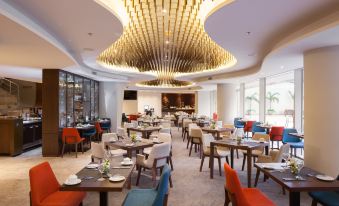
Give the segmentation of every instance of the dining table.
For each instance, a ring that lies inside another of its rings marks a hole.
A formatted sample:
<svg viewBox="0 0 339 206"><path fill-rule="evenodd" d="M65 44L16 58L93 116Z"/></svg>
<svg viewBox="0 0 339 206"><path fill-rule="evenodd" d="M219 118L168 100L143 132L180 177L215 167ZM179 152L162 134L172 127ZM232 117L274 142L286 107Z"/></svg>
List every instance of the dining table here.
<svg viewBox="0 0 339 206"><path fill-rule="evenodd" d="M161 129L161 127L155 127L151 126L147 127L143 127L137 126L139 127L133 127L127 128L127 133L129 137L130 135L130 131L134 131L142 133L142 138L147 139L149 139L149 135L153 132L156 131L160 131Z"/></svg>
<svg viewBox="0 0 339 206"><path fill-rule="evenodd" d="M234 150L239 149L248 151L247 152L247 184L250 189L251 185L252 165L252 151L256 149L266 148L265 149L265 154L268 155L269 149L269 142L261 142L252 140L239 142L236 140L230 138L228 139L218 140L210 142L210 154L214 154L214 151L217 146L224 147L226 147L230 149L230 165L233 169L234 163ZM214 169L214 159L213 155L210 155L210 178L213 179Z"/></svg>
<svg viewBox="0 0 339 206"><path fill-rule="evenodd" d="M108 192L122 192L126 186L129 190L131 187L131 174L135 166L135 164L128 166L121 166L122 157L118 158L114 158L114 160L110 162L111 166L109 174L111 175L116 175L123 176L124 180L119 181L115 182L110 181L108 177L102 179L102 175L97 168L89 169L86 166L77 173L76 174L81 181L79 184L74 185L70 185L62 184L60 188L61 191L76 191L95 192L99 192L100 196L99 203L100 206L105 206L109 205L108 202Z"/></svg>
<svg viewBox="0 0 339 206"><path fill-rule="evenodd" d="M155 143L151 140L147 139L143 139L139 141L137 141L134 143L132 142L119 140L110 142L105 142L105 147L116 148L122 149L127 151L127 156L132 159L132 155L133 151L137 151L135 152L138 153L140 152L138 151L148 147L152 147Z"/></svg>
<svg viewBox="0 0 339 206"><path fill-rule="evenodd" d="M147 124L151 126L155 126L154 127L159 125L160 123L160 119L156 119L154 120L138 120L138 124L140 125L140 123L143 124Z"/></svg>
<svg viewBox="0 0 339 206"><path fill-rule="evenodd" d="M261 172L266 176L270 178L284 188L289 191L289 206L300 206L300 192L325 191L339 191L339 181L337 180L329 181L319 180L316 175L324 175L319 172L308 167L303 167L299 174L302 178L297 179L291 172L289 168L278 168L283 163L258 163L253 164L257 168L256 183L260 173ZM267 168L267 164L271 165ZM273 167L272 165L277 165Z"/></svg>
<svg viewBox="0 0 339 206"><path fill-rule="evenodd" d="M302 133L289 133L289 135L299 138L304 139L304 134Z"/></svg>
<svg viewBox="0 0 339 206"><path fill-rule="evenodd" d="M205 132L213 134L213 135L217 141L218 140L221 139L221 133L226 132L232 132L235 130L232 128L223 128L225 127L220 128L216 127L216 128L207 127L203 127L201 128L203 132Z"/></svg>

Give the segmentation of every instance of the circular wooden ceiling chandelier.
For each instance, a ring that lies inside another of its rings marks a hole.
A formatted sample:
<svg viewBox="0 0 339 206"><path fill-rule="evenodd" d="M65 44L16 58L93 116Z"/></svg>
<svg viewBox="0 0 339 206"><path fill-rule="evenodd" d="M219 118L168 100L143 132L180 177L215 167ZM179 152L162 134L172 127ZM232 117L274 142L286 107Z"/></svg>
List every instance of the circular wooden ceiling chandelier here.
<svg viewBox="0 0 339 206"><path fill-rule="evenodd" d="M207 17L214 11L226 4L232 2L229 0L96 0L101 4L108 8L119 17L123 24L124 28L122 36L112 45L100 54L97 59L97 62L105 67L112 68L118 68L124 71L130 70L152 74L156 76L156 80L144 81L136 84L139 86L166 87L184 87L191 86L193 82L181 81L174 79L178 76L184 74L197 73L224 68L228 68L236 64L236 59L232 54L216 44L205 31L204 27L204 23Z"/></svg>

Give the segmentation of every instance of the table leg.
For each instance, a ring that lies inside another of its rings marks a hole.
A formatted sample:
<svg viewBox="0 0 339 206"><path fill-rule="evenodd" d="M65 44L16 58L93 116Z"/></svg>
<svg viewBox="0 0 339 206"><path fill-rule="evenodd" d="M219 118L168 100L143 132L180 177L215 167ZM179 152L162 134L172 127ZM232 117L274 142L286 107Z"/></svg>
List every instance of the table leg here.
<svg viewBox="0 0 339 206"><path fill-rule="evenodd" d="M130 137L130 129L128 127L127 130L128 137Z"/></svg>
<svg viewBox="0 0 339 206"><path fill-rule="evenodd" d="M214 145L212 141L210 144L210 157L209 155L210 159L209 161L210 169L210 178L213 179L213 175L214 161L214 154L213 156L214 152Z"/></svg>
<svg viewBox="0 0 339 206"><path fill-rule="evenodd" d="M290 192L289 195L289 205L292 206L300 206L300 192Z"/></svg>
<svg viewBox="0 0 339 206"><path fill-rule="evenodd" d="M127 152L127 156L130 158L132 158L132 150L128 149Z"/></svg>
<svg viewBox="0 0 339 206"><path fill-rule="evenodd" d="M100 192L100 206L107 206L108 204L108 193L106 192Z"/></svg>
<svg viewBox="0 0 339 206"><path fill-rule="evenodd" d="M221 139L220 136L220 132L217 132L217 140Z"/></svg>
<svg viewBox="0 0 339 206"><path fill-rule="evenodd" d="M231 158L230 162L231 160L231 168L233 168L234 162L234 150L232 147L230 150L230 157L231 155L230 160Z"/></svg>
<svg viewBox="0 0 339 206"><path fill-rule="evenodd" d="M247 172L248 184L248 188L252 187L251 186L251 177L252 161L252 151L251 149L247 149Z"/></svg>
<svg viewBox="0 0 339 206"><path fill-rule="evenodd" d="M269 155L269 146L265 146L265 155Z"/></svg>

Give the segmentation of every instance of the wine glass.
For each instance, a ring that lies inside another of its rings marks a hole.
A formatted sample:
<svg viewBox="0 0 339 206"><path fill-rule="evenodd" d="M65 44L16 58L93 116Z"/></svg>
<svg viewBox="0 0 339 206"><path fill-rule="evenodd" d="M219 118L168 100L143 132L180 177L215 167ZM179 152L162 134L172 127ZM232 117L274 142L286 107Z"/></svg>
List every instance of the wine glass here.
<svg viewBox="0 0 339 206"><path fill-rule="evenodd" d="M283 161L284 159L285 165L284 167L287 168L288 166L288 161L290 157L290 155L287 151L287 153L283 153L282 156Z"/></svg>
<svg viewBox="0 0 339 206"><path fill-rule="evenodd" d="M97 179L99 180L97 181L103 181L104 180L103 175L104 171L104 167L103 164L99 164L98 169L99 172L101 177Z"/></svg>
<svg viewBox="0 0 339 206"><path fill-rule="evenodd" d="M304 161L298 161L297 164L297 174L295 178L298 179L302 179L301 175L300 174L301 171L304 166Z"/></svg>

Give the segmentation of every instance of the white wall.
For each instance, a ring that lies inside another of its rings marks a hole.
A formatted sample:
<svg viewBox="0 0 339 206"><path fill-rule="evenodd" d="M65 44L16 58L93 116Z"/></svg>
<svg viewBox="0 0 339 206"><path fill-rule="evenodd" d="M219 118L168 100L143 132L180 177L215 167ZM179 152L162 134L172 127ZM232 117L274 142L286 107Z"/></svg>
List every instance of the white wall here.
<svg viewBox="0 0 339 206"><path fill-rule="evenodd" d="M217 109L218 119L224 122L222 123L225 124L233 123L234 119L236 116L237 111L236 98L236 86L233 84L218 84L217 87Z"/></svg>
<svg viewBox="0 0 339 206"><path fill-rule="evenodd" d="M339 94L338 90L339 86L339 46L332 46L309 51L304 54L304 83L305 99L304 103L305 111L305 164L310 167L322 173L336 177L339 173L339 152L338 148L339 142L339 138L336 130L338 126L338 117L339 111L338 107L339 103Z"/></svg>
<svg viewBox="0 0 339 206"><path fill-rule="evenodd" d="M134 114L138 113L138 100L123 100L122 111L124 113L127 115L130 114Z"/></svg>
<svg viewBox="0 0 339 206"><path fill-rule="evenodd" d="M109 82L100 82L99 87L99 116L102 117L107 117L111 118L112 127L112 131L115 132L118 126L122 125L121 124L122 113L123 95L125 84L121 83Z"/></svg>
<svg viewBox="0 0 339 206"><path fill-rule="evenodd" d="M137 99L138 98L137 102L138 112L143 113L144 113L144 105L149 105L151 109L153 106L154 110L154 114L160 116L161 116L161 92L157 91L143 91L139 90Z"/></svg>
<svg viewBox="0 0 339 206"><path fill-rule="evenodd" d="M216 90L211 90L213 91L200 91L196 92L196 113L200 115L205 115L211 117L212 117L213 113L216 112Z"/></svg>

